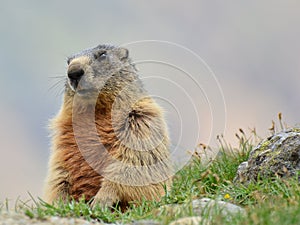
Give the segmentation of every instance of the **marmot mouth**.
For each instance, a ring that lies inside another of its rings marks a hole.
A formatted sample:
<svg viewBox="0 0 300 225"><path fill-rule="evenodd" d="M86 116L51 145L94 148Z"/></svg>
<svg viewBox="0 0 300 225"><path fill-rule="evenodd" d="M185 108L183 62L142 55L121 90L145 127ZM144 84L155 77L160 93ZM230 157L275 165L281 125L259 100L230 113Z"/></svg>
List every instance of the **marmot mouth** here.
<svg viewBox="0 0 300 225"><path fill-rule="evenodd" d="M69 85L73 92L74 91L75 92L77 88L79 83L78 80L70 79L68 79L69 83Z"/></svg>
<svg viewBox="0 0 300 225"><path fill-rule="evenodd" d="M84 95L86 96L94 94L97 94L98 93L96 89L95 88L83 87L80 85L79 86L79 82L78 80L68 79L68 82L69 86L74 93L80 95L80 96L84 96Z"/></svg>

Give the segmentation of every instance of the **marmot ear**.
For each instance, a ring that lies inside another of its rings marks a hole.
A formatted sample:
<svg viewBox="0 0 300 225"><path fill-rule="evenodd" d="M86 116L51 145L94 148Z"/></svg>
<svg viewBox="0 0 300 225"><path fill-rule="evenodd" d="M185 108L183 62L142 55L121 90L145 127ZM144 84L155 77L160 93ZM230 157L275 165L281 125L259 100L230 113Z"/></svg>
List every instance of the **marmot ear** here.
<svg viewBox="0 0 300 225"><path fill-rule="evenodd" d="M121 60L127 59L129 55L129 53L128 49L122 47L118 48L118 50L119 56Z"/></svg>

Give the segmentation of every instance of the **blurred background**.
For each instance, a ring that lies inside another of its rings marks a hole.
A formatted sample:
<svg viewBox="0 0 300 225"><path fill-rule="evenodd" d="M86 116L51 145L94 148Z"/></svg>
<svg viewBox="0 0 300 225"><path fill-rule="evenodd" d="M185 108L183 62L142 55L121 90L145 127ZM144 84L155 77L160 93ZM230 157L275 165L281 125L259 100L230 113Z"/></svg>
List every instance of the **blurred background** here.
<svg viewBox="0 0 300 225"><path fill-rule="evenodd" d="M191 0L185 1L157 0L146 3L138 0L118 1L100 1L96 0L82 1L47 1L29 0L25 1L1 0L0 15L0 30L1 34L0 49L0 155L0 201L7 199L13 203L18 197L29 199L28 191L34 196L41 196L43 181L46 175L49 152L49 133L47 129L48 120L54 116L61 106L63 84L59 83L57 87L53 87L58 80L53 77L65 75L66 65L65 60L69 55L100 43L109 43L120 45L135 41L152 39L174 42L192 50L204 60L214 72L223 92L226 109L221 107L220 116L220 128L216 132L224 132L225 139L234 145L236 132L240 128L247 130L255 127L260 136L267 135L272 119L276 119L278 113L282 111L286 124L293 125L299 123L300 71L300 2L295 0L278 1L274 0L232 1L207 1ZM176 138L176 131L170 129L171 134ZM206 142L200 138L198 142ZM214 133L211 139L216 139ZM132 51L132 58L136 53ZM208 84L205 88L210 89Z"/></svg>

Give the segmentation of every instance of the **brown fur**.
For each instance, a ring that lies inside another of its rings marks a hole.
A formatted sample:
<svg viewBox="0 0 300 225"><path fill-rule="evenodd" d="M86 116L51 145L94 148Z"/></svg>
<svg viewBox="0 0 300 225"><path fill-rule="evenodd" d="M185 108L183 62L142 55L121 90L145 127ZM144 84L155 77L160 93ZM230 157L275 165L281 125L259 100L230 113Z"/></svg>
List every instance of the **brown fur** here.
<svg viewBox="0 0 300 225"><path fill-rule="evenodd" d="M98 88L98 84L102 82L99 74L103 77L106 73L110 75L105 84L96 100L95 108L90 97L77 97L79 108L74 107L75 93L67 82L62 108L56 117L51 121L52 139L52 150L50 159L48 176L44 193L44 198L47 202L52 203L60 198L65 199L69 197L77 200L83 197L88 201L94 199L93 204L98 203L103 206L111 206L119 201L121 205L127 205L130 201L138 202L143 199L158 200L165 194L165 187L170 187L171 168L169 158L169 139L161 109L145 92L138 78L134 67L128 58L128 51L121 48L102 45L78 55L73 56L69 68L77 62L85 71L85 77L87 84L90 80L94 88ZM110 58L98 63L90 55L104 48L108 53ZM105 150L106 155L101 153L100 149ZM132 169L133 165L139 169ZM95 130L89 129L94 126ZM79 83L78 89L82 87ZM96 121L91 121L91 117ZM77 128L76 136L74 133Z"/></svg>

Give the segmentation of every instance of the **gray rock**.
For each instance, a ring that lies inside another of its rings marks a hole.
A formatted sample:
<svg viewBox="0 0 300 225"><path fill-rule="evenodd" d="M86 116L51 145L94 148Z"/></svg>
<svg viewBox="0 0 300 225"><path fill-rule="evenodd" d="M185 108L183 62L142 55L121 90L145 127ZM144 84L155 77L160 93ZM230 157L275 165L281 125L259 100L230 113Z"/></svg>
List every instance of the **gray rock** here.
<svg viewBox="0 0 300 225"><path fill-rule="evenodd" d="M193 212L198 215L204 212L208 212L219 211L225 216L229 216L227 215L230 214L244 213L245 210L239 206L235 205L234 204L222 201L214 200L207 198L203 198L201 199L197 199L192 201Z"/></svg>
<svg viewBox="0 0 300 225"><path fill-rule="evenodd" d="M233 204L227 202L209 199L210 198L204 198L200 199L196 199L194 200L189 204L174 204L162 206L159 209L160 214L165 214L171 217L176 217L181 214L184 214L192 212L194 215L199 216L204 216L205 214L205 220L209 220L213 218L215 214L220 214L222 215L229 220L230 220L232 216L237 214L239 213L243 214L246 212L243 208ZM205 221L201 221L206 225Z"/></svg>
<svg viewBox="0 0 300 225"><path fill-rule="evenodd" d="M293 128L286 131L281 132L269 137L264 140L255 148L250 152L249 158L247 162L243 162L239 167L235 178L234 177L234 182L239 182L247 184L250 181L257 181L259 177L272 177L276 176L283 177L288 177L296 175L300 170L300 128ZM300 181L300 176L298 178Z"/></svg>
<svg viewBox="0 0 300 225"><path fill-rule="evenodd" d="M51 217L41 220L35 218L31 219L23 213L21 212L2 212L4 211L0 212L0 225L29 225L27 224L36 225L106 225L108 224L87 221L79 218L67 218L55 217ZM112 225L114 224L109 224Z"/></svg>
<svg viewBox="0 0 300 225"><path fill-rule="evenodd" d="M131 223L127 225L159 225L162 223L152 220L141 220L137 221L134 221Z"/></svg>
<svg viewBox="0 0 300 225"><path fill-rule="evenodd" d="M169 225L196 225L200 224L200 223L202 220L202 218L198 216L196 217L187 217L181 218L170 223Z"/></svg>

